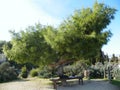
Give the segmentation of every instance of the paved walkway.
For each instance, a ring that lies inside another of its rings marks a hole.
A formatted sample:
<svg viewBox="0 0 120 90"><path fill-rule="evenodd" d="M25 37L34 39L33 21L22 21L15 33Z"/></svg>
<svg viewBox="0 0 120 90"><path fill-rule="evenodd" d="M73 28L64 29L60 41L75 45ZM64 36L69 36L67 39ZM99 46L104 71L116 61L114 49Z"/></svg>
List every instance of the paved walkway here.
<svg viewBox="0 0 120 90"><path fill-rule="evenodd" d="M85 80L84 85L77 85L76 83L74 84L69 85L69 87L65 87L59 86L57 90L120 90L120 87L117 87L111 84L107 81L99 80L89 80L91 81L86 81Z"/></svg>

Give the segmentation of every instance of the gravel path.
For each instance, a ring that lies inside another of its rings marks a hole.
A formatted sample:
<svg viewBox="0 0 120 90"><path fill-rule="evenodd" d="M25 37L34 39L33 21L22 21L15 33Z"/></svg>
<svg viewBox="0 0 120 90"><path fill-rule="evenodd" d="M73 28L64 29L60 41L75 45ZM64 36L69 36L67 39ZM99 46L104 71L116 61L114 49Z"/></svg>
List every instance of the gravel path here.
<svg viewBox="0 0 120 90"><path fill-rule="evenodd" d="M54 90L52 85L48 84L46 84L46 80L42 80L37 79L33 80L22 80L21 82L21 80L5 83L1 83L0 86L0 90ZM120 88L117 87L111 84L107 81L99 80L92 80L88 81L84 81L84 85L79 85L75 82L70 83L69 86L64 87L62 86L58 86L58 89L56 90L120 90ZM47 83L51 81L47 80Z"/></svg>
<svg viewBox="0 0 120 90"><path fill-rule="evenodd" d="M68 86L70 87L65 87L59 86L57 90L120 90L120 87L117 87L111 84L107 81L99 80L91 80L89 81L85 81L83 85L79 85L75 84L76 85L73 84Z"/></svg>
<svg viewBox="0 0 120 90"><path fill-rule="evenodd" d="M26 80L19 80L11 82L3 83L0 84L0 90L55 90L51 87L53 86L46 83L49 83L49 80L39 79L33 78L35 79L32 79L28 80L30 79Z"/></svg>

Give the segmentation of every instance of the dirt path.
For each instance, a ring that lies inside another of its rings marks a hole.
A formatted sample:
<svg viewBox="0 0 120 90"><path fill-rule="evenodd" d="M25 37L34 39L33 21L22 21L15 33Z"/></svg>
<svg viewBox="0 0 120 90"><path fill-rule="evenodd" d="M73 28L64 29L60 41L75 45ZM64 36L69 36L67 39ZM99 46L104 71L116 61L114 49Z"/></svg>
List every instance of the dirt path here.
<svg viewBox="0 0 120 90"><path fill-rule="evenodd" d="M107 81L99 80L89 80L91 81L86 81L85 80L84 85L78 85L76 84L74 85L75 84L69 85L69 87L65 87L59 86L57 90L120 90L120 87L117 87L111 84Z"/></svg>
<svg viewBox="0 0 120 90"><path fill-rule="evenodd" d="M48 80L34 79L32 80L21 80L5 83L1 83L0 86L0 90L54 90L52 85L46 83L50 83L50 81ZM79 85L75 83L77 82L71 83L70 84L70 85L65 87L61 86L60 87L59 85L57 90L120 90L120 88L117 87L111 84L107 81L99 80L92 80L90 81L86 81L85 80L84 85Z"/></svg>
<svg viewBox="0 0 120 90"><path fill-rule="evenodd" d="M20 80L15 81L11 82L3 83L0 84L0 90L55 90L51 87L53 86L47 83L49 83L49 80L43 79L34 78L34 79Z"/></svg>

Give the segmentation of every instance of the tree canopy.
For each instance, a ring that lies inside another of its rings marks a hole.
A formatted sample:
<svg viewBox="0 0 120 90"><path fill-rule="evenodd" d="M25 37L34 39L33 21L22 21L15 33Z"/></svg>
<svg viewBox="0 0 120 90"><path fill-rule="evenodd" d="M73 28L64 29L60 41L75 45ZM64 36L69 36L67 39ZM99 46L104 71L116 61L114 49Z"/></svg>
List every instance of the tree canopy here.
<svg viewBox="0 0 120 90"><path fill-rule="evenodd" d="M111 33L109 30L104 30L110 23L113 18L114 20L114 15L116 11L116 9L109 7L102 3L98 3L96 2L93 7L94 8L84 8L80 10L76 10L73 15L68 18L62 23L61 24L58 28L58 32L57 33L51 32L53 31L48 30L48 35L45 36L46 41L50 44L52 48L56 50L57 52L61 54L63 58L74 58L78 59L83 58L90 59L88 58L94 57L98 54L100 54L100 49L101 51L102 46L108 42L112 34Z"/></svg>
<svg viewBox="0 0 120 90"><path fill-rule="evenodd" d="M4 45L3 51L4 49L4 53L8 58L8 59L17 61L19 63L28 63L26 62L32 63L36 65L42 64L41 65L45 63L47 64L48 63L52 60L54 61L56 57L55 54L56 54L55 51L53 51L49 45L47 45L46 41L45 41L43 36L46 31L47 27L44 26L44 28L41 24L37 24L34 26L30 26L24 31L18 32L20 33L16 33L13 31L11 31L11 33L13 36L11 41L12 47L7 46L9 45Z"/></svg>
<svg viewBox="0 0 120 90"><path fill-rule="evenodd" d="M110 7L102 3L100 3L96 2L92 8L84 8L80 10L76 10L70 17L65 20L56 28L55 28L51 26L43 26L40 24L36 24L38 25L28 27L25 31L21 31L20 33L11 32L13 36L11 43L12 47L10 47L7 45L5 45L3 50L4 50L5 55L10 59L16 60L18 62L22 62L22 63L26 62L30 62L36 64L40 64L46 63L53 62L57 60L64 59L73 59L73 58L77 60L82 59L80 58L89 59L94 57L100 56L100 54L102 46L108 42L112 34L110 31L111 30L105 30L110 23L113 18L114 20L114 15L116 11L116 9Z"/></svg>

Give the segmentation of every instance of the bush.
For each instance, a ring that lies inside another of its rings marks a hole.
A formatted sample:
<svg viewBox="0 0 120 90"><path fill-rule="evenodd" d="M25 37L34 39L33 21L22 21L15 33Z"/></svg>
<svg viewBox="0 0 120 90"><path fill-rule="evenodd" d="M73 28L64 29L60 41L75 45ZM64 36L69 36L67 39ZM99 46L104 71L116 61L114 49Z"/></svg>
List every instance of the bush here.
<svg viewBox="0 0 120 90"><path fill-rule="evenodd" d="M103 78L104 76L102 72L98 69L90 69L90 77L91 79L95 78L93 79L99 78Z"/></svg>
<svg viewBox="0 0 120 90"><path fill-rule="evenodd" d="M101 62L96 62L94 66L93 64L90 69L90 77L91 79L96 78L94 79L99 78L104 78L104 71L107 67L107 64L106 66L107 63L106 61L106 64L103 65Z"/></svg>
<svg viewBox="0 0 120 90"><path fill-rule="evenodd" d="M37 76L38 76L38 70L34 69L33 68L30 72L30 76L34 77Z"/></svg>
<svg viewBox="0 0 120 90"><path fill-rule="evenodd" d="M42 70L41 68L39 72L39 77L44 78L49 78L53 76L52 73L52 72L49 67L45 66Z"/></svg>
<svg viewBox="0 0 120 90"><path fill-rule="evenodd" d="M26 66L22 67L20 76L23 78L27 78L28 76L28 74Z"/></svg>
<svg viewBox="0 0 120 90"><path fill-rule="evenodd" d="M17 79L18 74L17 73L14 68L15 67L11 67L9 63L10 62L5 62L1 64L0 67L0 82L4 82L12 80Z"/></svg>
<svg viewBox="0 0 120 90"><path fill-rule="evenodd" d="M44 78L48 78L52 77L52 76L51 72L49 72L41 71L39 77Z"/></svg>
<svg viewBox="0 0 120 90"><path fill-rule="evenodd" d="M64 66L64 73L69 76L75 76L73 75L81 76L86 68L87 68L87 64L83 62L79 61L76 62L71 65Z"/></svg>
<svg viewBox="0 0 120 90"><path fill-rule="evenodd" d="M120 70L118 66L114 66L116 67L113 67L113 75L112 75L116 80L120 80Z"/></svg>

